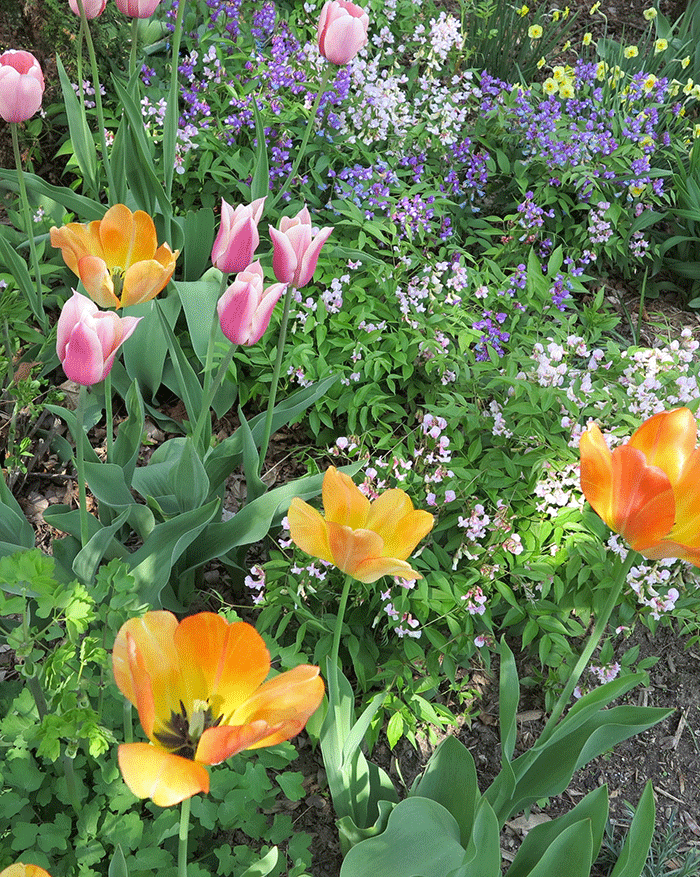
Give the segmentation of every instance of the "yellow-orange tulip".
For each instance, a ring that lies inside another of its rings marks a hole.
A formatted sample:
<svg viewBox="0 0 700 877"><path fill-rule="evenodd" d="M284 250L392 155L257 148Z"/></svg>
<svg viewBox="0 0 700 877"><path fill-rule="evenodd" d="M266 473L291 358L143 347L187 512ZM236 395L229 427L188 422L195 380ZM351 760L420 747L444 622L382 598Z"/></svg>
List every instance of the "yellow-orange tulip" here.
<svg viewBox="0 0 700 877"><path fill-rule="evenodd" d="M47 871L40 867L32 864L24 864L19 862L6 868L0 872L0 877L51 877Z"/></svg>
<svg viewBox="0 0 700 877"><path fill-rule="evenodd" d="M696 449L697 427L693 415L688 408L679 408L657 414L643 423L627 443L610 451L598 427L591 423L581 438L581 489L593 508L611 529L620 534L633 549L650 559L678 557L700 566L700 449Z"/></svg>
<svg viewBox="0 0 700 877"><path fill-rule="evenodd" d="M54 227L50 230L52 247L60 248L66 265L79 277L92 300L102 307L126 307L151 300L166 286L172 276L179 251L173 252L167 242L158 247L155 225L151 217L143 211L138 210L134 213L121 203L108 209L102 220L85 224L70 223L60 228Z"/></svg>
<svg viewBox="0 0 700 877"><path fill-rule="evenodd" d="M113 671L119 689L138 710L140 722L151 743L127 743L119 746L119 764L126 784L137 797L149 797L159 806L171 806L195 794L209 791L209 775L204 765L218 764L240 751L274 745L298 734L322 701L324 686L317 667L304 664L264 682L270 670L270 657L262 638L250 624L239 622L230 624L214 613L201 613L179 621L168 611L150 611L140 618L129 619L120 629L113 648Z"/></svg>
<svg viewBox="0 0 700 877"><path fill-rule="evenodd" d="M322 495L325 517L298 497L293 499L288 512L288 518L292 541L306 553L331 563L357 580L366 583L374 582L384 575L396 576L411 580L422 578L406 561L418 543L433 528L433 515L421 510L416 510L407 494L399 489L387 490L371 503L348 476L331 467L326 471L323 482Z"/></svg>

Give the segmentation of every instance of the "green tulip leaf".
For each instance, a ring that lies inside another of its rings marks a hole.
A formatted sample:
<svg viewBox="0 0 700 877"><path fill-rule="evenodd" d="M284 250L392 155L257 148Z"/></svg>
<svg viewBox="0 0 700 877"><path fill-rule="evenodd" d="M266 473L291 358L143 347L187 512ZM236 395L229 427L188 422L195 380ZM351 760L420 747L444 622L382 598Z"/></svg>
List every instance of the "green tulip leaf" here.
<svg viewBox="0 0 700 877"><path fill-rule="evenodd" d="M386 830L380 835L361 842L350 850L342 863L340 877L444 877L460 865L466 852L459 841L460 833L459 825L451 814L437 802L416 796L408 798L396 805L389 817Z"/></svg>
<svg viewBox="0 0 700 877"><path fill-rule="evenodd" d="M641 877L646 863L654 834L655 820L655 805L652 785L650 780L646 785L641 797L621 851L610 877Z"/></svg>
<svg viewBox="0 0 700 877"><path fill-rule="evenodd" d="M499 650L501 658L499 689L499 721L503 763L511 761L514 752L517 735L517 723L516 718L520 694L519 682L513 654L502 636Z"/></svg>
<svg viewBox="0 0 700 877"><path fill-rule="evenodd" d="M143 435L145 418L144 407L137 381L134 380L126 394L125 401L127 412L127 419L119 425L117 437L112 450L112 457L111 462L123 468L125 483L129 486L137 463Z"/></svg>
<svg viewBox="0 0 700 877"><path fill-rule="evenodd" d="M590 820L585 819L568 826L561 834L557 836L534 868L528 873L528 877L551 877L556 874L556 877L589 877L593 860L593 843Z"/></svg>
<svg viewBox="0 0 700 877"><path fill-rule="evenodd" d="M176 498L180 511L190 511L203 505L209 495L209 480L200 458L195 449L193 440L189 435L181 445L182 451L176 464L171 467L171 489Z"/></svg>
<svg viewBox="0 0 700 877"><path fill-rule="evenodd" d="M477 804L471 836L462 863L449 877L500 877L501 870L500 837L500 832L497 818L486 798L481 798Z"/></svg>

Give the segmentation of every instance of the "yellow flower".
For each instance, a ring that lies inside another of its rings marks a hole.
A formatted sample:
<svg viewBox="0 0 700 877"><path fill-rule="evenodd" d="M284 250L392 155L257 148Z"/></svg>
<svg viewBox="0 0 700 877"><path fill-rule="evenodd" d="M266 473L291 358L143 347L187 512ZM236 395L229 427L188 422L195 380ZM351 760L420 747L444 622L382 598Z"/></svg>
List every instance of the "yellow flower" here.
<svg viewBox="0 0 700 877"><path fill-rule="evenodd" d="M528 35L531 39L535 40L541 38L543 34L543 28L539 25L531 25L528 30Z"/></svg>
<svg viewBox="0 0 700 877"><path fill-rule="evenodd" d="M649 8L643 11L643 17L648 21L653 21L657 16L657 10L654 8Z"/></svg>
<svg viewBox="0 0 700 877"><path fill-rule="evenodd" d="M600 0L597 1L599 2L594 3L592 7L590 8L589 13L590 15L594 15L600 8L601 4Z"/></svg>
<svg viewBox="0 0 700 877"><path fill-rule="evenodd" d="M686 69L689 65L691 60L689 55L687 56L681 60L681 65L683 69Z"/></svg>
<svg viewBox="0 0 700 877"><path fill-rule="evenodd" d="M6 868L0 872L0 877L50 877L47 871L38 866L31 864L25 864L18 862Z"/></svg>
<svg viewBox="0 0 700 877"><path fill-rule="evenodd" d="M690 95L692 91L694 86L694 82L692 78L688 78L687 82L683 89L684 94Z"/></svg>
<svg viewBox="0 0 700 877"><path fill-rule="evenodd" d="M639 185L631 184L628 188L629 193L634 197L639 197L643 193L645 189L645 185Z"/></svg>
<svg viewBox="0 0 700 877"><path fill-rule="evenodd" d="M583 36L582 40L582 44L583 46L587 46L591 45L593 37L592 38L592 33L588 32L586 32Z"/></svg>
<svg viewBox="0 0 700 877"><path fill-rule="evenodd" d="M537 69L541 69L545 66L546 62L546 60L544 56L543 56L538 60L537 65Z"/></svg>
<svg viewBox="0 0 700 877"><path fill-rule="evenodd" d="M555 79L548 77L543 83L543 89L547 95L551 95L556 94L559 89L559 86Z"/></svg>
<svg viewBox="0 0 700 877"><path fill-rule="evenodd" d="M179 251L172 252L167 242L158 247L154 222L148 214L139 210L134 213L122 203L109 208L102 220L84 224L73 222L59 228L50 228L51 245L61 249L64 260L69 269L79 276L89 296L101 307L125 307L151 300L166 286L172 276Z"/></svg>
<svg viewBox="0 0 700 877"><path fill-rule="evenodd" d="M150 741L120 744L118 755L119 765L126 784L137 797L150 798L160 807L172 806L198 793L209 791L209 776L205 765L217 764L243 750L276 745L298 734L323 699L324 685L317 666L300 665L265 682L270 670L270 655L260 634L246 622L231 623L213 613L199 613L179 621L168 611L148 611L144 616L127 620L118 633L112 650L114 678L122 694L137 708L140 722Z"/></svg>
<svg viewBox="0 0 700 877"><path fill-rule="evenodd" d="M566 99L572 99L575 95L575 91L573 86L570 80L568 80L561 84L560 85L559 90L559 94L561 98Z"/></svg>
<svg viewBox="0 0 700 877"><path fill-rule="evenodd" d="M568 40L563 44L561 51L564 52L568 51L568 50L571 46L571 42L572 41Z"/></svg>
<svg viewBox="0 0 700 877"><path fill-rule="evenodd" d="M310 505L298 498L292 500L288 513L289 526L292 540L306 553L331 563L355 579L364 583L371 583L386 575L413 580L423 578L406 561L418 543L432 528L434 521L433 516L427 512L415 509L406 492L397 489L387 490L371 503L348 476L331 467L325 473L322 490L325 518Z"/></svg>
<svg viewBox="0 0 700 877"><path fill-rule="evenodd" d="M691 97L692 97L697 100L700 99L700 84L694 84L691 93Z"/></svg>
<svg viewBox="0 0 700 877"><path fill-rule="evenodd" d="M696 449L697 427L692 413L686 408L678 408L671 411L659 413L642 423L627 443L610 451L598 427L591 423L580 439L581 463L581 489L593 508L611 529L620 534L631 548L649 559L680 558L700 567L700 450Z"/></svg>
<svg viewBox="0 0 700 877"><path fill-rule="evenodd" d="M552 13L552 20L553 22L557 22L561 16L561 11L557 9L554 9Z"/></svg>
<svg viewBox="0 0 700 877"><path fill-rule="evenodd" d="M521 17L525 17L527 15L529 11L529 7L527 5L523 4L520 8L516 10L518 15Z"/></svg>
<svg viewBox="0 0 700 877"><path fill-rule="evenodd" d="M624 58L629 59L637 57L639 53L637 45L631 45L624 48L623 53Z"/></svg>
<svg viewBox="0 0 700 877"><path fill-rule="evenodd" d="M603 81L609 69L607 63L603 61L599 61L596 66L596 77L598 81Z"/></svg>
<svg viewBox="0 0 700 877"><path fill-rule="evenodd" d="M654 44L654 53L656 54L660 53L664 51L668 48L668 41L665 39L657 39Z"/></svg>
<svg viewBox="0 0 700 877"><path fill-rule="evenodd" d="M557 65L553 69L552 75L555 80L559 82L566 78L566 69L562 66Z"/></svg>
<svg viewBox="0 0 700 877"><path fill-rule="evenodd" d="M563 12L563 18L566 19L568 18L570 14L570 10L569 6L566 6Z"/></svg>
<svg viewBox="0 0 700 877"><path fill-rule="evenodd" d="M653 89L657 82L657 78L654 74L650 74L644 81L643 86L644 91L648 93Z"/></svg>
<svg viewBox="0 0 700 877"><path fill-rule="evenodd" d="M694 126L693 132L693 136L696 140L700 135L700 123L696 123Z"/></svg>

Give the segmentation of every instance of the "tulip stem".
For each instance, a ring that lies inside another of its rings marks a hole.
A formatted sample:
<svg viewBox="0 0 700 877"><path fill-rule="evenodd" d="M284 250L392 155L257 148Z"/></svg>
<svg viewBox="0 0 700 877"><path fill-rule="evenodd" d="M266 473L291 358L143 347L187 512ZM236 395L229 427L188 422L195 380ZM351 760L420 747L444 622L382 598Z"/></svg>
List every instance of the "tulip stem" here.
<svg viewBox="0 0 700 877"><path fill-rule="evenodd" d="M181 810L179 830L178 861L178 877L187 877L187 842L188 838L191 798L187 798L181 802Z"/></svg>
<svg viewBox="0 0 700 877"><path fill-rule="evenodd" d="M215 378L208 390L204 392L202 402L201 411L194 428L193 437L195 448L198 448L199 443L202 432L207 419L210 418L210 410L212 402L221 384L235 353L236 345L231 344L230 349L224 357L220 365Z"/></svg>
<svg viewBox="0 0 700 877"><path fill-rule="evenodd" d="M208 395L211 385L213 362L213 354L215 345L216 333L216 329L219 323L219 317L216 304L215 305L211 324L204 368L204 398ZM217 297L217 303L225 291L228 277L227 272L222 272L219 291Z"/></svg>
<svg viewBox="0 0 700 877"><path fill-rule="evenodd" d="M112 462L113 444L113 418L112 393L111 370L109 371L104 380L105 406L106 434L106 440L107 462Z"/></svg>
<svg viewBox="0 0 700 877"><path fill-rule="evenodd" d="M339 666L339 649L346 608L351 584L354 580L351 576L346 574L340 599L333 634L333 638L330 659L330 663L337 681L337 678L337 670ZM335 689L337 693L337 682L336 683Z"/></svg>
<svg viewBox="0 0 700 877"><path fill-rule="evenodd" d="M123 714L124 736L125 742L129 743L133 742L133 732L132 709L132 704L125 697L123 707Z"/></svg>
<svg viewBox="0 0 700 877"><path fill-rule="evenodd" d="M328 62L324 68L316 97L305 129L304 136L300 147L297 153L293 166L285 182L282 187L273 197L272 201L267 204L267 210L272 209L280 198L286 193L294 180L297 172L306 150L314 124L320 103L327 86L336 68Z"/></svg>
<svg viewBox="0 0 700 877"><path fill-rule="evenodd" d="M85 12L83 0L77 0L81 21L81 36L84 36L88 51L92 74L92 83L94 90L95 107L97 116L103 164L106 170L109 192L109 204L113 203L116 191L115 183L112 172L106 138L105 126L98 67L97 64L95 51L87 18ZM82 53L82 40L79 47Z"/></svg>
<svg viewBox="0 0 700 877"><path fill-rule="evenodd" d="M129 58L129 80L131 80L134 74L136 67L136 56L138 45L139 18L135 17L132 19L131 34L131 42Z"/></svg>
<svg viewBox="0 0 700 877"><path fill-rule="evenodd" d="M164 177L164 187L169 200L171 195L176 155L176 146L179 117L179 103L178 99L179 89L178 75L179 57L185 5L185 0L179 0L172 40L171 74L168 101L164 123L167 133L164 134L164 153L163 157Z"/></svg>
<svg viewBox="0 0 700 877"><path fill-rule="evenodd" d="M85 547L89 538L89 533L84 464L84 412L86 401L86 389L85 385L80 385L79 395L76 410L76 463L79 497L80 531L81 548Z"/></svg>
<svg viewBox="0 0 700 877"><path fill-rule="evenodd" d="M274 366L263 435L260 448L259 459L259 468L258 475L261 477L272 430L272 426L276 397L284 354L284 348L290 311L292 294L294 287L289 284L285 294L282 319L280 326L276 359Z"/></svg>
<svg viewBox="0 0 700 877"><path fill-rule="evenodd" d="M587 666L606 628L613 610L617 602L630 570L634 562L638 557L637 552L629 550L626 559L617 564L618 570L607 599L600 613L596 618L593 630L570 676L564 689L559 697L537 742L538 747L547 741L553 733L557 722L568 703L574 689Z"/></svg>
<svg viewBox="0 0 700 877"><path fill-rule="evenodd" d="M48 319L43 307L41 273L32 225L32 219L22 165L17 129L18 123L10 123L14 156L16 166L20 198L24 215L25 230L28 238L31 260L36 282L36 297L29 295L29 302L33 312L39 321L44 334L48 333L49 326ZM30 293L29 288L25 292Z"/></svg>

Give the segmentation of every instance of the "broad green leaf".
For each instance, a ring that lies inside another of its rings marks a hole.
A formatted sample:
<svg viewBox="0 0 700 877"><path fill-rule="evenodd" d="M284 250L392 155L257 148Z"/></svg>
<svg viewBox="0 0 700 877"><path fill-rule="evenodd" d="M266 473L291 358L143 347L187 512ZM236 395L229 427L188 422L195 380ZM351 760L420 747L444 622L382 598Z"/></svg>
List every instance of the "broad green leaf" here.
<svg viewBox="0 0 700 877"><path fill-rule="evenodd" d="M101 529L93 535L73 560L73 571L84 583L92 583L99 564L112 544L115 535L128 516L129 510L125 509L110 525Z"/></svg>
<svg viewBox="0 0 700 877"><path fill-rule="evenodd" d="M566 828L552 843L547 849L537 865L529 873L528 877L551 877L555 874L559 877L589 877L593 860L593 842L591 832L591 825L589 820L581 820Z"/></svg>
<svg viewBox="0 0 700 877"><path fill-rule="evenodd" d="M44 511L43 518L51 526L80 540L80 514L78 509L72 509L64 504L51 505ZM129 552L116 540L112 538L108 550L104 552L104 557L109 560L117 557L128 562ZM88 535L90 539L104 529L98 520L92 515L88 515Z"/></svg>
<svg viewBox="0 0 700 877"><path fill-rule="evenodd" d="M143 318L134 333L122 346L124 366L131 380L137 380L142 396L148 391L151 399L155 397L161 385L164 365L168 349L168 345L156 307L155 299L151 301L133 306L128 309L129 316L139 316ZM180 311L180 300L175 294L159 298L159 307L165 314L169 325L174 326Z"/></svg>
<svg viewBox="0 0 700 877"><path fill-rule="evenodd" d="M213 271L207 273L207 279L203 278L193 282L175 282L173 285L181 302L187 322L190 338L194 351L201 363L205 364L210 333L221 286ZM223 344L230 345L220 328L217 321L215 340Z"/></svg>
<svg viewBox="0 0 700 877"><path fill-rule="evenodd" d="M544 856L546 852L562 832L574 824L583 820L589 820L592 840L591 860L595 860L601 847L608 811L608 787L604 785L586 795L571 811L549 822L538 825L529 831L523 841L508 872L506 877L528 877L537 864Z"/></svg>
<svg viewBox="0 0 700 877"><path fill-rule="evenodd" d="M517 672L513 655L505 640L502 636L499 648L501 659L499 690L499 720L503 762L510 761L514 751L517 735L517 724L516 717L519 701L520 690Z"/></svg>
<svg viewBox="0 0 700 877"><path fill-rule="evenodd" d="M267 854L257 862L250 866L240 877L267 877L276 866L279 858L278 848L275 846L269 850Z"/></svg>
<svg viewBox="0 0 700 877"><path fill-rule="evenodd" d="M17 501L6 483L4 478L0 476L0 556L10 555L16 552L18 548L33 549L35 544L34 530L28 521Z"/></svg>
<svg viewBox="0 0 700 877"><path fill-rule="evenodd" d="M210 207L201 207L196 210L189 210L184 219L178 218L183 227L184 238L187 243L183 254L184 262L184 281L194 281L199 279L210 266L211 255L215 234L215 213Z"/></svg>
<svg viewBox="0 0 700 877"><path fill-rule="evenodd" d="M63 206L66 211L73 213L78 221L90 221L102 219L105 213L105 206L98 201L73 192L70 188L51 185L37 175L25 171L23 175L27 188L32 194L48 198ZM19 192L19 187L16 170L0 168L0 181L7 183L13 192Z"/></svg>
<svg viewBox="0 0 700 877"><path fill-rule="evenodd" d="M452 815L437 802L422 797L410 797L396 805L390 815L386 830L380 835L357 844L348 852L341 866L340 877L436 877L444 877L461 864L465 851L459 841L460 833L458 824ZM481 877L488 877L488 872L484 872Z"/></svg>
<svg viewBox="0 0 700 877"><path fill-rule="evenodd" d="M180 458L171 470L171 482L172 490L177 500L180 511L190 511L203 505L206 501L209 494L209 481L200 458L195 449L192 439L188 436L182 444L182 451Z"/></svg>
<svg viewBox="0 0 700 877"><path fill-rule="evenodd" d="M196 423L202 407L202 388L198 378L191 365L184 353L159 302L156 299L156 309L167 344L171 360L177 376L179 388L179 395L185 405L189 420L192 425ZM204 429L203 446L208 447L209 442L210 430Z"/></svg>
<svg viewBox="0 0 700 877"><path fill-rule="evenodd" d="M84 466L87 485L98 501L112 508L124 508L134 504L135 500L126 483L122 467L114 463L104 463L86 462Z"/></svg>
<svg viewBox="0 0 700 877"><path fill-rule="evenodd" d="M650 780L646 785L641 797L621 851L610 877L641 877L644 869L654 834L655 820L655 805L652 785Z"/></svg>
<svg viewBox="0 0 700 877"><path fill-rule="evenodd" d="M143 435L145 418L143 402L139 390L137 381L134 380L125 397L125 403L127 411L127 419L120 424L118 428L117 437L112 450L112 462L122 467L126 484L130 484L136 465Z"/></svg>
<svg viewBox="0 0 700 877"><path fill-rule="evenodd" d="M76 159L85 183L93 196L98 197L101 190L97 169L97 158L95 145L92 133L88 127L86 117L59 56L57 55L56 60L71 139Z"/></svg>
<svg viewBox="0 0 700 877"><path fill-rule="evenodd" d="M267 141L265 134L264 122L256 101L253 95L251 94L255 119L256 137L257 143L256 147L255 164L255 169L251 185L251 202L269 194L270 188L269 170L267 152Z"/></svg>
<svg viewBox="0 0 700 877"><path fill-rule="evenodd" d="M120 844L117 844L108 869L108 877L129 877L129 870Z"/></svg>
<svg viewBox="0 0 700 877"><path fill-rule="evenodd" d="M0 258L1 262L13 276L17 285L28 300L33 313L42 322L44 317L38 298L36 285L30 274L26 263L10 245L0 233Z"/></svg>
<svg viewBox="0 0 700 877"><path fill-rule="evenodd" d="M459 867L449 877L500 877L501 870L500 837L500 831L497 818L493 810L485 798L481 798L476 807L472 832L469 841L465 854Z"/></svg>
<svg viewBox="0 0 700 877"><path fill-rule="evenodd" d="M243 410L239 405L238 411L243 441L243 468L247 492L246 502L250 503L265 493L268 488L259 476L260 460L258 450L249 425L245 417Z"/></svg>
<svg viewBox="0 0 700 877"><path fill-rule="evenodd" d="M479 794L475 765L472 755L455 736L448 736L439 745L432 755L422 775L413 785L409 794L437 801L451 813L460 827L461 843L466 848L472 831L475 809Z"/></svg>

